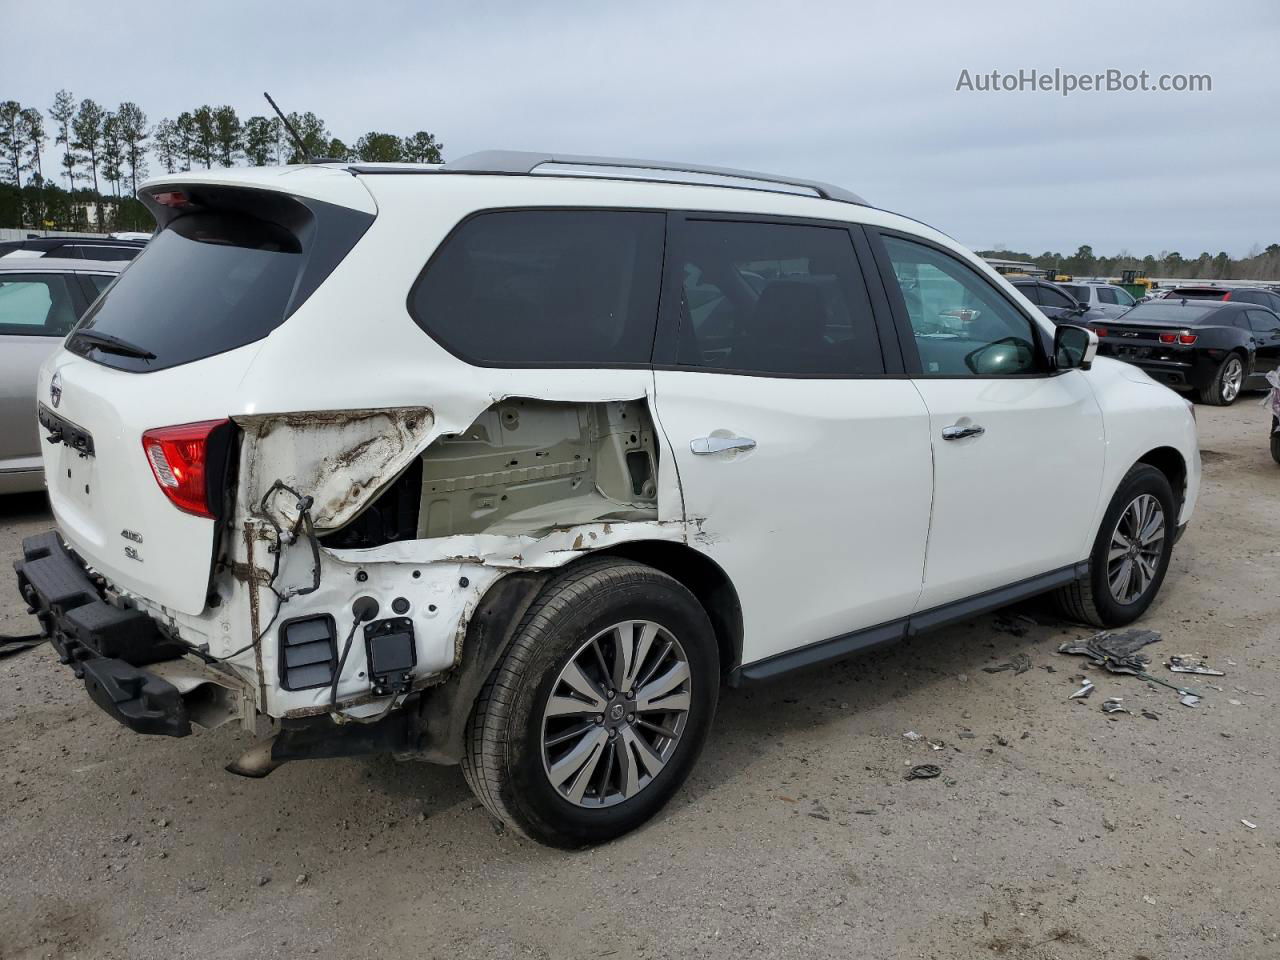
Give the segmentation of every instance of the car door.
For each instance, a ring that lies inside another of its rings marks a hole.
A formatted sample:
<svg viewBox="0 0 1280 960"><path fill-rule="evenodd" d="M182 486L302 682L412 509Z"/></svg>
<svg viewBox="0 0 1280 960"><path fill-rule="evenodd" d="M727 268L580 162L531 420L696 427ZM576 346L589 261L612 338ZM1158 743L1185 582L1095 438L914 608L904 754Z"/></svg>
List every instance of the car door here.
<svg viewBox="0 0 1280 960"><path fill-rule="evenodd" d="M844 651L900 633L920 591L932 484L927 409L903 371L896 341L883 345L863 271L870 258L862 232L839 224L691 215L671 216L660 335L655 354L655 399L659 421L674 453L687 517L697 521L700 532L694 543L724 569L737 588L744 623L743 664L758 662L836 637ZM888 319L882 291L878 321Z"/></svg>
<svg viewBox="0 0 1280 960"><path fill-rule="evenodd" d="M1056 323L1081 323L1081 312L1074 301L1064 293L1048 285L1040 284L1038 288L1042 312Z"/></svg>
<svg viewBox="0 0 1280 960"><path fill-rule="evenodd" d="M84 301L70 274L34 271L29 273L0 273L0 472L18 473L40 469L40 444L36 419L35 385L39 366L73 327L84 306Z"/></svg>
<svg viewBox="0 0 1280 960"><path fill-rule="evenodd" d="M1090 528L1100 493L1105 443L1100 409L1083 371L1051 372L1043 331L974 266L950 250L916 237L882 231L875 239L883 278L895 310L906 366L929 411L934 474L934 497L923 588L917 609L923 611L1042 575L1066 570L1087 557L1095 532Z"/></svg>
<svg viewBox="0 0 1280 960"><path fill-rule="evenodd" d="M1265 309L1250 309L1246 311L1251 329L1251 334L1255 349L1254 374L1260 377L1270 371L1280 367L1280 316Z"/></svg>

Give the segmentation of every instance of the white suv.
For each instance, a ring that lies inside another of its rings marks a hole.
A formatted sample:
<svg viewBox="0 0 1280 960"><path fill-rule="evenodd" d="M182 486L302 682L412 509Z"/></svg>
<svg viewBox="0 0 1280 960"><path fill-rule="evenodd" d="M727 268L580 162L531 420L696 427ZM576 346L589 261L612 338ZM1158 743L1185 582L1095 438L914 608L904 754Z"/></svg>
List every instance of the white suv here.
<svg viewBox="0 0 1280 960"><path fill-rule="evenodd" d="M461 766L489 810L540 842L569 846L605 840L642 823L665 803L689 773L710 726L720 685L752 683L944 625L1033 594L1056 590L1070 616L1095 625L1126 624L1151 604L1197 496L1201 468L1190 406L1131 365L1093 357L1097 339L1081 327L1054 326L978 258L938 231L822 184L730 171L593 158L487 152L443 166L337 165L182 173L149 182L139 192L163 228L42 369L38 394L46 473L58 530L27 540L17 574L24 596L95 702L136 731L177 736L228 721L273 720L276 734L230 767L260 777L287 759L383 751Z"/></svg>

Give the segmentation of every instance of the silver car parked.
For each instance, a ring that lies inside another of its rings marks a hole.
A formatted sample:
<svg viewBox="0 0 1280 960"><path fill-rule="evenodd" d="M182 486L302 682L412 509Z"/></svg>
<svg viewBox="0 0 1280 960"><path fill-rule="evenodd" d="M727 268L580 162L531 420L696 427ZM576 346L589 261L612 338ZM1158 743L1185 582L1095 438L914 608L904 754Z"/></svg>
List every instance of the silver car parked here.
<svg viewBox="0 0 1280 960"><path fill-rule="evenodd" d="M39 432L33 414L36 407L35 392L37 372L44 359L56 349L88 307L128 263L43 257L0 259L0 494L39 490L43 485Z"/></svg>

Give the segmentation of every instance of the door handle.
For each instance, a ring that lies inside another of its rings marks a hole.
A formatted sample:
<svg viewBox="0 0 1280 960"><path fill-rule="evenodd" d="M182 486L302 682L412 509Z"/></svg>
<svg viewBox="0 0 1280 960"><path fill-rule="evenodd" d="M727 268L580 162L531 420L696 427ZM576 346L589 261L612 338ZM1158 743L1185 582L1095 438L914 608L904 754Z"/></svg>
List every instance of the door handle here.
<svg viewBox="0 0 1280 960"><path fill-rule="evenodd" d="M946 440L955 440L979 436L985 434L985 428L977 424L965 425L967 426L953 425L944 427L942 431L942 437Z"/></svg>
<svg viewBox="0 0 1280 960"><path fill-rule="evenodd" d="M757 445L755 440L747 437L731 437L707 436L690 440L690 451L696 455L708 455L737 450L744 451L754 449Z"/></svg>

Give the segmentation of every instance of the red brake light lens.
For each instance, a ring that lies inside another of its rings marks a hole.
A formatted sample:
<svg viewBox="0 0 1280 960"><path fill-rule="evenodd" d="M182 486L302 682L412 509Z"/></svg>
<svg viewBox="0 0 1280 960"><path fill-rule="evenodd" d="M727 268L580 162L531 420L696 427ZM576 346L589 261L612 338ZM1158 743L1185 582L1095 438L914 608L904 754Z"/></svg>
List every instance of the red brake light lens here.
<svg viewBox="0 0 1280 960"><path fill-rule="evenodd" d="M1093 326L1093 330L1099 338L1103 338L1108 336L1108 329L1104 327Z"/></svg>
<svg viewBox="0 0 1280 960"><path fill-rule="evenodd" d="M1232 293L1229 290L1222 298L1223 301L1227 301L1231 300Z"/></svg>
<svg viewBox="0 0 1280 960"><path fill-rule="evenodd" d="M1161 333L1158 338L1162 344L1173 344L1177 342L1177 335L1173 333Z"/></svg>
<svg viewBox="0 0 1280 960"><path fill-rule="evenodd" d="M188 196L182 191L160 191L152 194L153 199L159 204L173 208L182 208L188 206L190 202Z"/></svg>
<svg viewBox="0 0 1280 960"><path fill-rule="evenodd" d="M1193 345L1197 340L1199 335L1183 333L1178 336L1178 343L1184 345Z"/></svg>
<svg viewBox="0 0 1280 960"><path fill-rule="evenodd" d="M207 518L213 518L214 514L208 501L207 482L207 466L209 453L209 439L214 430L229 422L224 419L185 424L148 430L142 435L142 444L154 476L161 489L172 503L182 511Z"/></svg>

